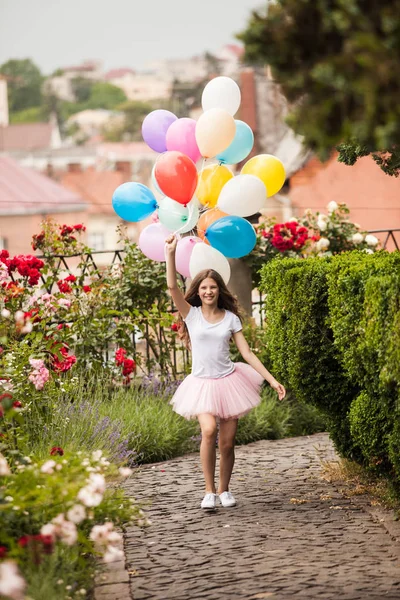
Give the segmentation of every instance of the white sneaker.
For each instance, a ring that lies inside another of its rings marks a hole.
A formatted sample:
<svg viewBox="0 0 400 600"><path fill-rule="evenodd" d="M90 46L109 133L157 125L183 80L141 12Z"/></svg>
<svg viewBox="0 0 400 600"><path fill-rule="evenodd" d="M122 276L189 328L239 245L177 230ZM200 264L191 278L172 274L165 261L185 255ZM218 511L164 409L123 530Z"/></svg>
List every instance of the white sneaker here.
<svg viewBox="0 0 400 600"><path fill-rule="evenodd" d="M204 509L215 509L216 507L216 494L214 493L206 493L201 503L201 508Z"/></svg>
<svg viewBox="0 0 400 600"><path fill-rule="evenodd" d="M225 491L219 495L219 500L223 507L232 507L236 505L236 501L234 497L231 492L227 491Z"/></svg>

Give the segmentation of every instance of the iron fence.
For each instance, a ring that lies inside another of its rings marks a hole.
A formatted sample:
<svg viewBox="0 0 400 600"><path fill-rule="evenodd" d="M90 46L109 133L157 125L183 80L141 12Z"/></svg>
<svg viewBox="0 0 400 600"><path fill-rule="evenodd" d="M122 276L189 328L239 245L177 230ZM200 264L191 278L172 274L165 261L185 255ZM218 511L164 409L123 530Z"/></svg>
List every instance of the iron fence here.
<svg viewBox="0 0 400 600"><path fill-rule="evenodd" d="M372 230L367 233L374 234L382 234L383 240L381 244L382 249L394 250L392 249L400 250L400 229L378 229L376 230Z"/></svg>

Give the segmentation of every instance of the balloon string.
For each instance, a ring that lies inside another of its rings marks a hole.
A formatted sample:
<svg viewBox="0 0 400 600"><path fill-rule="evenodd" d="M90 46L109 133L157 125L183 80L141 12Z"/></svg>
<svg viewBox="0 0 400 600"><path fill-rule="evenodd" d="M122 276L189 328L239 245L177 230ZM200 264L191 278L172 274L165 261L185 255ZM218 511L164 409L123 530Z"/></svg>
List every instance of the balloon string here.
<svg viewBox="0 0 400 600"><path fill-rule="evenodd" d="M185 228L188 221L190 221L193 215L197 201L195 203L192 199L191 201L188 205L189 209L188 217L180 228L173 232L173 235L176 235L180 233L182 229L184 229ZM174 213L172 214L176 214L178 213Z"/></svg>

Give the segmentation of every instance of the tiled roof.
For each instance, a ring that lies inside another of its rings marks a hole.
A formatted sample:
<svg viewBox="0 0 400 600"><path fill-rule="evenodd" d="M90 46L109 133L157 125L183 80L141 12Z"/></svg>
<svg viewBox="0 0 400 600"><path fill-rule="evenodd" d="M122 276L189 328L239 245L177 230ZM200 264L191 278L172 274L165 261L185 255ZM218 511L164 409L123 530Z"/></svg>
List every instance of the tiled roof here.
<svg viewBox="0 0 400 600"><path fill-rule="evenodd" d="M43 214L58 212L83 211L88 207L81 196L63 187L42 174L20 165L10 157L0 156L0 215Z"/></svg>
<svg viewBox="0 0 400 600"><path fill-rule="evenodd" d="M144 142L120 142L122 143L114 142L107 142L101 144L98 148L97 153L99 157L106 157L110 159L121 160L127 160L134 157L138 157L140 155L147 158L148 157L156 159L158 154L154 151Z"/></svg>
<svg viewBox="0 0 400 600"><path fill-rule="evenodd" d="M0 152L5 152L9 151L22 150L29 151L39 149L51 148L51 141L53 126L51 123L30 123L28 124L16 124L5 126L0 126Z"/></svg>
<svg viewBox="0 0 400 600"><path fill-rule="evenodd" d="M238 57L239 57L243 56L244 52L244 47L236 44L227 44L221 49L228 49L230 52Z"/></svg>
<svg viewBox="0 0 400 600"><path fill-rule="evenodd" d="M79 65L75 65L64 67L63 66L62 71L67 72L72 71L72 72L76 71L87 72L95 71L98 67L98 65L96 61L85 61Z"/></svg>
<svg viewBox="0 0 400 600"><path fill-rule="evenodd" d="M90 167L84 171L63 173L60 182L65 187L79 195L89 203L89 212L93 214L104 214L115 215L114 211L112 207L112 196L116 188L123 183L127 181L127 177L123 172L117 171L98 171L92 167Z"/></svg>
<svg viewBox="0 0 400 600"><path fill-rule="evenodd" d="M107 80L118 78L122 77L127 74L136 74L134 73L136 72L129 68L121 68L117 69L113 69L109 71L104 75L104 79Z"/></svg>
<svg viewBox="0 0 400 600"><path fill-rule="evenodd" d="M351 211L350 217L366 229L380 229L396 227L400 227L400 179L386 175L369 156L359 159L354 166L348 166L338 162L336 153L323 165L315 158L310 161L290 179L290 199L300 215L306 208L326 212L326 206L332 199L338 203L346 203Z"/></svg>

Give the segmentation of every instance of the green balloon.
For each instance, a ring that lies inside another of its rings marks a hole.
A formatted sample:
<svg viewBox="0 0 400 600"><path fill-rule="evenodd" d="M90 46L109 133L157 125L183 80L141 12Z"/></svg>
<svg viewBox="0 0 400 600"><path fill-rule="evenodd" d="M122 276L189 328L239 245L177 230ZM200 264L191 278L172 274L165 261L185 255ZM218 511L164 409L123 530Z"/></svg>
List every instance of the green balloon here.
<svg viewBox="0 0 400 600"><path fill-rule="evenodd" d="M158 211L158 217L160 222L168 229L173 232L184 233L194 228L197 222L199 215L198 203L197 200L192 200L186 207L166 196L160 203Z"/></svg>

